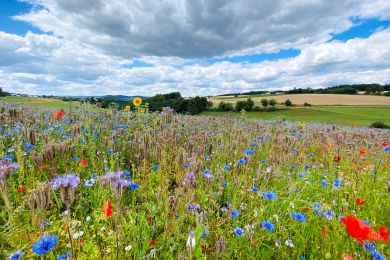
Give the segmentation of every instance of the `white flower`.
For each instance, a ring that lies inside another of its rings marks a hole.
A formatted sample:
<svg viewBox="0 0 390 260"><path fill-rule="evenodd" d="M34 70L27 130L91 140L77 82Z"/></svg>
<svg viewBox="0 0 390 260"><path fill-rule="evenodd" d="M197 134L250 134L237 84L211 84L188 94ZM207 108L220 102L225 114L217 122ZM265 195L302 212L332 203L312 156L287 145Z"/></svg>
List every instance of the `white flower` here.
<svg viewBox="0 0 390 260"><path fill-rule="evenodd" d="M79 238L79 234L78 233L74 233L76 234L72 234L74 235L72 236L74 240L77 240Z"/></svg>
<svg viewBox="0 0 390 260"><path fill-rule="evenodd" d="M88 223L91 219L91 217L89 216L88 217L87 215L86 220Z"/></svg>
<svg viewBox="0 0 390 260"><path fill-rule="evenodd" d="M192 249L194 248L196 243L195 239L194 235L195 237L195 232L190 232L188 236L187 242L186 245L187 248Z"/></svg>
<svg viewBox="0 0 390 260"><path fill-rule="evenodd" d="M80 237L84 235L84 233L85 232L81 231L78 233Z"/></svg>
<svg viewBox="0 0 390 260"><path fill-rule="evenodd" d="M129 251L133 248L132 247L131 245L127 245L125 248L125 251Z"/></svg>
<svg viewBox="0 0 390 260"><path fill-rule="evenodd" d="M101 233L102 232L106 230L106 227L104 226L100 228Z"/></svg>
<svg viewBox="0 0 390 260"><path fill-rule="evenodd" d="M286 246L288 246L292 248L294 247L293 241L291 239L287 239L285 242Z"/></svg>

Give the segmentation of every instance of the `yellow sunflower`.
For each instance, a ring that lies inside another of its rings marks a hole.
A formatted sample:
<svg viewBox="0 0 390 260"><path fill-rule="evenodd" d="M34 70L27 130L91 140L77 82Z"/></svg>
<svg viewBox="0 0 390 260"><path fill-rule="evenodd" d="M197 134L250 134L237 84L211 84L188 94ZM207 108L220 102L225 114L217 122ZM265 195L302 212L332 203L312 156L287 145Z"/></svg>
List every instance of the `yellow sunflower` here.
<svg viewBox="0 0 390 260"><path fill-rule="evenodd" d="M126 105L124 111L126 112L130 110L131 106L130 105Z"/></svg>
<svg viewBox="0 0 390 260"><path fill-rule="evenodd" d="M133 104L133 105L137 107L142 104L142 99L140 97L136 97L135 99L134 97Z"/></svg>
<svg viewBox="0 0 390 260"><path fill-rule="evenodd" d="M140 111L141 113L145 113L145 108L141 108Z"/></svg>

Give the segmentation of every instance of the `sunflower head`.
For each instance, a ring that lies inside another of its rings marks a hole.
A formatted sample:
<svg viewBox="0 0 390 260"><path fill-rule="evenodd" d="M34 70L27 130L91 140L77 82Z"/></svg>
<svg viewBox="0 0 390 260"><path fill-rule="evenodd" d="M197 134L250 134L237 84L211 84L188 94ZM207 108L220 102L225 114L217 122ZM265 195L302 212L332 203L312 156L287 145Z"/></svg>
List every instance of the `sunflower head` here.
<svg viewBox="0 0 390 260"><path fill-rule="evenodd" d="M126 111L126 112L130 110L131 106L130 108L130 105L126 105L124 110Z"/></svg>
<svg viewBox="0 0 390 260"><path fill-rule="evenodd" d="M137 107L142 104L142 99L140 97L136 97L135 99L134 97L133 104L133 105Z"/></svg>
<svg viewBox="0 0 390 260"><path fill-rule="evenodd" d="M141 113L145 113L145 108L141 108L140 111Z"/></svg>

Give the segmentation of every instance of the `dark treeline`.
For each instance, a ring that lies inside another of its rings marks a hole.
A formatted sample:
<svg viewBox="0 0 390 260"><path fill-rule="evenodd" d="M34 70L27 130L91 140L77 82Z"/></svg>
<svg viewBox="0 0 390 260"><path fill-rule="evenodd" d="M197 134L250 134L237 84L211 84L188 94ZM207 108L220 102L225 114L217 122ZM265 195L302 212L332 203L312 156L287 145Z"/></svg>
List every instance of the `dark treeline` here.
<svg viewBox="0 0 390 260"><path fill-rule="evenodd" d="M0 97L6 96L10 94L8 93L3 91L1 87L0 90Z"/></svg>
<svg viewBox="0 0 390 260"><path fill-rule="evenodd" d="M374 83L372 84L363 84L345 85L341 85L324 88L319 89L305 88L295 88L291 90L283 91L253 91L241 93L236 93L220 95L221 96L229 96L248 95L252 95L275 94L358 94L359 91L363 91L366 94L380 95L383 91L390 91L390 84L386 85L382 85ZM390 93L386 92L385 95L390 95Z"/></svg>

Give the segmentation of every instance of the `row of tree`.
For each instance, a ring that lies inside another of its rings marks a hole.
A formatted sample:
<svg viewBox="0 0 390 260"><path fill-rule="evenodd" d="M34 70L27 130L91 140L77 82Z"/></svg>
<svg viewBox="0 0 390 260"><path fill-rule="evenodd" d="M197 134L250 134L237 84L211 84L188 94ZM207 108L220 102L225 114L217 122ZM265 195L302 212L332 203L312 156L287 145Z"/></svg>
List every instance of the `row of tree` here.
<svg viewBox="0 0 390 260"><path fill-rule="evenodd" d="M248 111L259 111L270 108L272 108L268 110L274 110L277 103L275 99L269 99L271 100L265 99L265 98L261 100L262 108L258 106L255 106L254 102L250 97L246 100L238 101L234 107L232 103L221 101L218 106L217 110L220 111L235 111L239 112L243 110ZM292 106L293 104L291 100L287 99L284 103L285 106Z"/></svg>
<svg viewBox="0 0 390 260"><path fill-rule="evenodd" d="M247 95L251 95L258 94L256 95L269 94L328 94L358 94L358 92L365 92L365 94L374 95L379 95L383 94L389 96L390 94L390 84L382 85L375 83L371 84L360 84L344 85L340 85L324 88L319 89L305 88L295 88L291 90L283 91L278 90L276 91L253 91L240 93L225 94L220 96L230 96Z"/></svg>

